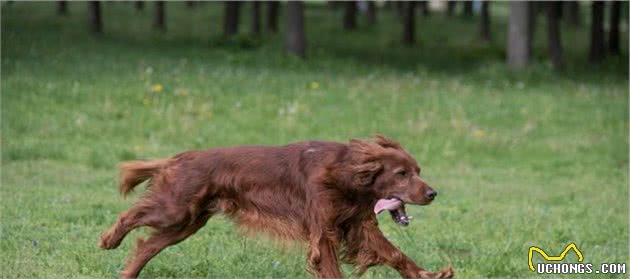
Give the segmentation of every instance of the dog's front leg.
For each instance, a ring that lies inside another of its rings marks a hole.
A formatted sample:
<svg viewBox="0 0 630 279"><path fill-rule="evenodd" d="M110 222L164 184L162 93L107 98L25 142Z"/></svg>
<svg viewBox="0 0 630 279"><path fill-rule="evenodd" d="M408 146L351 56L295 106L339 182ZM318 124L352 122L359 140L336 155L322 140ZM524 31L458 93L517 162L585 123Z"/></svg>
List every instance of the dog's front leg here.
<svg viewBox="0 0 630 279"><path fill-rule="evenodd" d="M337 245L339 244L337 231L334 220L335 214L335 208L332 202L321 192L325 192L325 187L318 182L314 177L307 187L307 203L306 207L307 211L308 237L308 251L307 258L309 271L313 273L318 278L342 278L337 255Z"/></svg>
<svg viewBox="0 0 630 279"><path fill-rule="evenodd" d="M407 256L385 238L385 237L377 226L375 225L365 228L365 236L363 245L369 247L369 253L377 257L365 257L368 255L364 255L360 258L369 259L377 258L376 262L368 263L371 265L381 263L383 263L397 270L403 278L441 279L442 278L452 278L454 274L453 270L449 267L437 272L429 272L418 266Z"/></svg>
<svg viewBox="0 0 630 279"><path fill-rule="evenodd" d="M319 278L342 278L337 257L336 246L335 242L324 235L312 235L309 243L308 262L310 270Z"/></svg>

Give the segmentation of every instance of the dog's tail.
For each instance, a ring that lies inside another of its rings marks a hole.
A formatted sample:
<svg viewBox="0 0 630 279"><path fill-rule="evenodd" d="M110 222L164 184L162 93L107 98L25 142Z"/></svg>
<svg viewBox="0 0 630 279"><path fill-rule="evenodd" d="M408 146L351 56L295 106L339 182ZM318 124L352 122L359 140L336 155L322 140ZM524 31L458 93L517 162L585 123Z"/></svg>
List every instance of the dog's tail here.
<svg viewBox="0 0 630 279"><path fill-rule="evenodd" d="M157 159L159 160L147 161L132 161L124 162L120 164L120 181L119 190L124 198L134 187L148 179L153 177L161 169L169 163L173 159Z"/></svg>

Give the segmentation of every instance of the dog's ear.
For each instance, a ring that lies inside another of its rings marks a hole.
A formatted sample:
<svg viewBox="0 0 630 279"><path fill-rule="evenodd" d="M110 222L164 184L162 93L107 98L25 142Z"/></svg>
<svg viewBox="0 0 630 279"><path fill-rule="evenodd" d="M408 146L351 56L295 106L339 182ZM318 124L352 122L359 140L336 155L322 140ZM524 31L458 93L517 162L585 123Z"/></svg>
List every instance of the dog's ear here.
<svg viewBox="0 0 630 279"><path fill-rule="evenodd" d="M350 148L352 161L352 165L351 169L352 173L352 184L363 186L371 185L374 181L376 177L381 171L383 169L383 165L380 161L380 156L384 150L383 147L373 142L354 139L350 141Z"/></svg>
<svg viewBox="0 0 630 279"><path fill-rule="evenodd" d="M350 142L350 149L351 153L352 161L362 163L362 162L371 161L376 158L384 151L383 147L375 143L367 141L355 139L351 139Z"/></svg>
<svg viewBox="0 0 630 279"><path fill-rule="evenodd" d="M402 149L401 145L397 142L382 135L378 134L375 137L375 142L379 145L385 148L392 148L402 150Z"/></svg>
<svg viewBox="0 0 630 279"><path fill-rule="evenodd" d="M368 186L373 184L378 174L382 171L383 167L382 163L375 161L367 162L353 167L352 184L358 186Z"/></svg>

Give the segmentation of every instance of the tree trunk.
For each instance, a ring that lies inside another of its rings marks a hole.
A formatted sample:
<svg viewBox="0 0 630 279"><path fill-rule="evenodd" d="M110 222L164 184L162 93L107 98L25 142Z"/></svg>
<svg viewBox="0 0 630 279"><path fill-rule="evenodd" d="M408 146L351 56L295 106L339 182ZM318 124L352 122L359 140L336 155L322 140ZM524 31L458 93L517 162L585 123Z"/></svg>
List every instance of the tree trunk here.
<svg viewBox="0 0 630 279"><path fill-rule="evenodd" d="M481 12L481 27L480 34L482 39L486 41L490 41L491 39L490 24L489 5L489 1L488 0L484 0L482 1Z"/></svg>
<svg viewBox="0 0 630 279"><path fill-rule="evenodd" d="M593 1L591 11L591 27L590 34L591 38L589 54L589 61L592 63L598 63L602 61L604 57L604 28L603 24L604 18L604 2L600 1Z"/></svg>
<svg viewBox="0 0 630 279"><path fill-rule="evenodd" d="M555 68L562 68L563 64L563 51L560 31L559 20L560 11L562 8L562 3L558 1L547 2L548 7L547 8L548 46L548 50L550 59L552 63Z"/></svg>
<svg viewBox="0 0 630 279"><path fill-rule="evenodd" d="M395 9L399 17L404 17L405 13L405 6L406 8L405 2L401 1L395 1L396 5L396 9Z"/></svg>
<svg viewBox="0 0 630 279"><path fill-rule="evenodd" d="M531 42L530 31L530 24L529 3L525 1L514 1L510 3L510 10L507 48L507 64L513 69L520 69L525 67L528 63L530 52Z"/></svg>
<svg viewBox="0 0 630 279"><path fill-rule="evenodd" d="M90 27L90 31L94 33L102 33L103 29L101 10L101 5L100 1L90 1L88 4L88 18Z"/></svg>
<svg viewBox="0 0 630 279"><path fill-rule="evenodd" d="M373 0L368 0L367 3L367 13L366 11L367 20L370 25L374 25L376 22L376 8L375 1Z"/></svg>
<svg viewBox="0 0 630 279"><path fill-rule="evenodd" d="M557 17L559 21L563 18L564 14L564 10L563 9L564 5L564 1L560 0L556 1L558 2L559 8L557 8ZM547 4L550 4L548 3L552 1L548 1ZM552 2L556 2L555 0Z"/></svg>
<svg viewBox="0 0 630 279"><path fill-rule="evenodd" d="M580 11L580 6L579 1L568 1L564 6L566 10L565 12L567 20L571 26L576 27L581 27L582 23L582 21Z"/></svg>
<svg viewBox="0 0 630 279"><path fill-rule="evenodd" d="M352 30L356 29L357 26L356 21L356 13L357 9L355 1L346 1L348 2L344 2L344 9L343 24L343 28L346 30Z"/></svg>
<svg viewBox="0 0 630 279"><path fill-rule="evenodd" d="M156 1L155 4L153 27L155 29L163 32L166 31L165 14L165 5L164 1Z"/></svg>
<svg viewBox="0 0 630 279"><path fill-rule="evenodd" d="M407 5L404 11L403 26L403 43L406 45L413 45L415 41L414 35L415 35L415 1L409 1L404 3Z"/></svg>
<svg viewBox="0 0 630 279"><path fill-rule="evenodd" d="M273 33L276 33L278 28L278 18L279 2L277 1L270 1L269 3L268 1L267 22L267 30Z"/></svg>
<svg viewBox="0 0 630 279"><path fill-rule="evenodd" d="M58 1L57 4L57 14L63 16L67 15L67 1Z"/></svg>
<svg viewBox="0 0 630 279"><path fill-rule="evenodd" d="M140 11L144 9L144 1L135 1L135 7L137 11Z"/></svg>
<svg viewBox="0 0 630 279"><path fill-rule="evenodd" d="M419 3L418 4L420 9L423 16L430 16L429 4L427 0L421 0L417 2Z"/></svg>
<svg viewBox="0 0 630 279"><path fill-rule="evenodd" d="M612 1L610 11L610 22L609 41L608 39L609 45L609 51L613 54L620 54L619 28L620 18L621 7L622 1Z"/></svg>
<svg viewBox="0 0 630 279"><path fill-rule="evenodd" d="M240 3L236 1L226 1L225 4L224 16L223 25L223 32L225 36L229 36L234 35L238 33L239 15Z"/></svg>
<svg viewBox="0 0 630 279"><path fill-rule="evenodd" d="M326 0L327 7L332 11L338 10L337 9L339 5L340 3L341 5L340 1L336 1L331 0L327 1Z"/></svg>
<svg viewBox="0 0 630 279"><path fill-rule="evenodd" d="M287 52L301 57L305 57L305 45L304 22L304 10L302 1L288 1L287 4L287 13L285 47Z"/></svg>
<svg viewBox="0 0 630 279"><path fill-rule="evenodd" d="M455 13L456 8L457 4L457 1L455 0L447 0L447 15L449 16L453 16Z"/></svg>
<svg viewBox="0 0 630 279"><path fill-rule="evenodd" d="M254 34L260 34L261 29L260 16L260 10L261 2L259 1L252 1L252 13L251 32Z"/></svg>
<svg viewBox="0 0 630 279"><path fill-rule="evenodd" d="M464 5L463 10L463 15L467 17L472 17L473 15L473 2L471 1L465 0L467 1L463 1Z"/></svg>
<svg viewBox="0 0 630 279"><path fill-rule="evenodd" d="M392 1L385 1L384 5L384 9L387 10L392 10L394 8L394 4L393 6Z"/></svg>
<svg viewBox="0 0 630 279"><path fill-rule="evenodd" d="M533 55L531 53L533 49L532 45L534 40L537 27L538 18L541 10L544 3L540 1L527 1L528 7L528 45L527 50L528 48L528 57L531 57Z"/></svg>

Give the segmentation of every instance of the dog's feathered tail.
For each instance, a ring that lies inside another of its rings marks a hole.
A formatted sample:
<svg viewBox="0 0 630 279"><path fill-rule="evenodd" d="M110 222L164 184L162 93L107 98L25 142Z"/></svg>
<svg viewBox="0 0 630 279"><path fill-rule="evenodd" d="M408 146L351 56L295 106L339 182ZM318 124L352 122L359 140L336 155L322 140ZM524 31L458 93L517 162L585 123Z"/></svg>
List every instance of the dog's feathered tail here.
<svg viewBox="0 0 630 279"><path fill-rule="evenodd" d="M133 188L146 180L153 177L161 169L169 163L173 159L157 159L159 160L147 161L130 161L121 163L119 167L120 169L120 182L119 189L122 196L126 197L129 192L133 190Z"/></svg>

